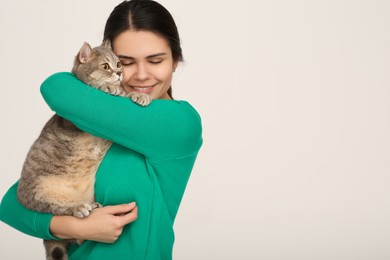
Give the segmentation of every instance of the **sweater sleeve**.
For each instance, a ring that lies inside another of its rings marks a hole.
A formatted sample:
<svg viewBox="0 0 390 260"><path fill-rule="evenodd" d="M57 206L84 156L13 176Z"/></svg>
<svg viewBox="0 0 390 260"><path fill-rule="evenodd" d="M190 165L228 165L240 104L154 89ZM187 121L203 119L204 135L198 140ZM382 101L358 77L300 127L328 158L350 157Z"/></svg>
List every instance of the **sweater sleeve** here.
<svg viewBox="0 0 390 260"><path fill-rule="evenodd" d="M192 153L200 148L202 141L201 134L202 130L200 117L194 108L185 101L165 100L154 100L148 107L141 107L125 97L112 96L85 84L76 78L74 74L66 72L59 72L46 79L41 86L41 92L46 102L55 113L69 120L82 130L124 146L145 155L149 160L156 160L184 156Z"/></svg>
<svg viewBox="0 0 390 260"><path fill-rule="evenodd" d="M4 196L1 202L0 207L0 220L12 227L26 234L36 237L49 240L54 239L58 239L51 235L50 231L50 222L53 215L46 213L41 213L29 210L19 203L17 196L17 190L18 182L16 182L7 192Z"/></svg>

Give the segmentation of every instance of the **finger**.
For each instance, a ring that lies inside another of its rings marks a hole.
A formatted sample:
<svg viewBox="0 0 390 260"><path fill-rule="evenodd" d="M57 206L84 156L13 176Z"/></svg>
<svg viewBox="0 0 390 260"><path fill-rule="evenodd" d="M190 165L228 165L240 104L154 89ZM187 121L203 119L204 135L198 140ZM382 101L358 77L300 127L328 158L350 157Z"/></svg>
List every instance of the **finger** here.
<svg viewBox="0 0 390 260"><path fill-rule="evenodd" d="M132 211L126 214L119 216L118 217L120 222L122 226L126 225L136 220L138 216L138 207L135 207Z"/></svg>
<svg viewBox="0 0 390 260"><path fill-rule="evenodd" d="M128 204L122 204L118 205L108 206L104 207L107 213L115 215L118 215L130 212L132 210L136 207L136 203L134 202L132 202Z"/></svg>

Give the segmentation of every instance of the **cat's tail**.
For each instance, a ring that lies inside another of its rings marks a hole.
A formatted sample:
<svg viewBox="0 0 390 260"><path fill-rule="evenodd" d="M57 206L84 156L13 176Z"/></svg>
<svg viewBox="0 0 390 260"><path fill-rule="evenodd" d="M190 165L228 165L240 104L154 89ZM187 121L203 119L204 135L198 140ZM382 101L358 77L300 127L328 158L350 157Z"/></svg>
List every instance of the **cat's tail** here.
<svg viewBox="0 0 390 260"><path fill-rule="evenodd" d="M44 240L44 244L46 252L46 260L68 260L68 256L67 251L69 246L69 242L68 241L60 240Z"/></svg>

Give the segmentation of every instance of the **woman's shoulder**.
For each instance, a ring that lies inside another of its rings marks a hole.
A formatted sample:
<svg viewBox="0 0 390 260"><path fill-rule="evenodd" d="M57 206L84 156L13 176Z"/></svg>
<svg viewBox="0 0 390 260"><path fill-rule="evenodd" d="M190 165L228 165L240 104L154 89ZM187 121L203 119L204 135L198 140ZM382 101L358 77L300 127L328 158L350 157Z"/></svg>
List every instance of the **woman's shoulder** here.
<svg viewBox="0 0 390 260"><path fill-rule="evenodd" d="M194 114L200 121L201 119L200 115L193 105L191 105L189 101L183 100L175 100L175 102L179 103L181 105L190 112Z"/></svg>
<svg viewBox="0 0 390 260"><path fill-rule="evenodd" d="M200 114L190 102L185 100L153 100L152 105L161 106L162 109L156 110L155 116L162 120L151 120L154 121L159 121L159 124L164 123L165 129L169 129L169 134L162 138L161 139L167 140L166 146L176 147L180 147L180 152L175 153L181 156L191 154L195 151L198 151L202 143L202 122Z"/></svg>
<svg viewBox="0 0 390 260"><path fill-rule="evenodd" d="M202 123L201 116L195 108L189 101L183 100L153 100L151 104L152 106L155 105L161 108L153 110L156 111L155 116L163 118L165 117L170 118L171 123L173 127L180 127L181 130L186 129L186 131L199 134L202 130ZM169 120L165 120L166 123Z"/></svg>
<svg viewBox="0 0 390 260"><path fill-rule="evenodd" d="M188 116L194 116L198 119L200 120L201 119L200 115L193 105L188 101L184 100L165 100L160 99L156 100L152 100L154 101L151 103L155 103L155 105L167 108L168 110L172 110L171 112L176 113L174 112L186 114Z"/></svg>

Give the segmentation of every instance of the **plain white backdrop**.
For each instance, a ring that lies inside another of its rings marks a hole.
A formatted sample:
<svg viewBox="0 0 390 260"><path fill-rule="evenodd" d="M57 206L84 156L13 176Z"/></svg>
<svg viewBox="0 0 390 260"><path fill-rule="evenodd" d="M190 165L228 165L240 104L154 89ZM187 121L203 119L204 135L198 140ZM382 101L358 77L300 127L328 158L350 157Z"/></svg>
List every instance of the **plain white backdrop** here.
<svg viewBox="0 0 390 260"><path fill-rule="evenodd" d="M179 28L186 62L176 71L173 87L175 98L188 100L197 108L203 119L204 142L175 223L176 236L174 260L258 260L390 260L390 0L220 0L210 1L160 0L173 15ZM85 40L95 46L100 44L106 19L119 0L20 1L2 1L0 12L0 77L2 93L0 99L1 134L0 159L0 197L17 180L27 151L52 113L40 96L39 89L41 82L52 73L70 70L75 55ZM40 239L29 237L0 222L0 259L44 259L44 250Z"/></svg>

